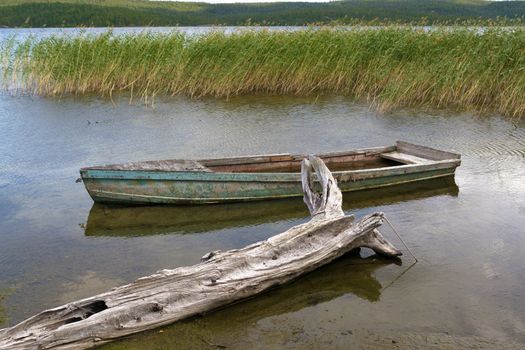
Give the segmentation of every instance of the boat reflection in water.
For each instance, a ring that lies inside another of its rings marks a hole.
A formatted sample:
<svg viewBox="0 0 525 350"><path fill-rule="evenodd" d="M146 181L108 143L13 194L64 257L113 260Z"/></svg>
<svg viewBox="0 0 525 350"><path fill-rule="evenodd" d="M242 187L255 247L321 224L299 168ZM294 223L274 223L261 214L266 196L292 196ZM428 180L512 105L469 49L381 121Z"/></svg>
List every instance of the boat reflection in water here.
<svg viewBox="0 0 525 350"><path fill-rule="evenodd" d="M285 220L304 218L309 216L307 209L301 199L293 199L200 206L149 206L123 207L100 204L95 203L90 211L85 230L85 236L116 236L128 237L164 234L181 234L205 232L222 229L257 225ZM415 183L398 185L384 188L344 193L343 210L349 210L384 205L442 195L457 196L459 191L453 177L449 177Z"/></svg>
<svg viewBox="0 0 525 350"><path fill-rule="evenodd" d="M389 284L390 280L386 279L381 284L375 275L378 270L389 265L401 266L401 260L397 258L393 259L387 259L375 254L363 258L359 253L343 257L288 284L286 288L276 288L269 298L260 298L253 304L265 304L253 308L259 310L265 310L267 314L258 316L267 316L296 311L308 306L314 305L331 300L346 294L350 293L360 298L373 302L380 301L381 289Z"/></svg>

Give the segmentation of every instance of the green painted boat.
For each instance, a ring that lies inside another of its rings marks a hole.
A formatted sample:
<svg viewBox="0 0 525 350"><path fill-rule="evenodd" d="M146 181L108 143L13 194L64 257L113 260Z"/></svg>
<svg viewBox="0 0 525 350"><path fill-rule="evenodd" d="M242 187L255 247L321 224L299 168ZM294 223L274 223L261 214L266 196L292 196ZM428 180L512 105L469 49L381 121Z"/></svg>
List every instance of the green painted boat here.
<svg viewBox="0 0 525 350"><path fill-rule="evenodd" d="M307 155L273 154L265 155L195 160L177 160L149 161L81 168L80 173L86 189L95 202L135 205L140 204L204 204L249 201L303 196L300 170L301 162ZM391 146L319 154L336 179L342 191L354 191L388 186L450 176L454 175L456 167L460 165L460 154L439 150L424 146L398 141L395 145Z"/></svg>
<svg viewBox="0 0 525 350"><path fill-rule="evenodd" d="M196 234L219 230L228 229L301 219L309 216L308 211L300 197L274 201L259 201L232 203L219 205L151 206L127 206L97 203L93 203L84 227L84 235L92 237L129 237L148 236L168 234ZM406 201L418 200L435 196L447 196L454 197L458 196L459 190L452 176L361 191L348 192L344 193L343 211L353 211L367 207L388 205Z"/></svg>

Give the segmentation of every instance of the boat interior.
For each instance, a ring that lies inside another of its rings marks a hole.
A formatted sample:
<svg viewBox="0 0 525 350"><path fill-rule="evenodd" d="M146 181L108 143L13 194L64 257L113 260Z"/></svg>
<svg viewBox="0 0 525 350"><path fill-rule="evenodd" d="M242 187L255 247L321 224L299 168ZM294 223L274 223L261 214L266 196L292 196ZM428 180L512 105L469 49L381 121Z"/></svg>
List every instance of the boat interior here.
<svg viewBox="0 0 525 350"><path fill-rule="evenodd" d="M301 172L301 161L308 156L304 155L271 155L263 157L268 159L262 159L254 162L249 160L234 162L223 160L200 161L200 163L209 169L214 172L243 173L296 173ZM328 156L319 155L331 171L344 171L390 167L405 164L398 161L384 158L379 154L373 154L361 155L350 154L346 155Z"/></svg>
<svg viewBox="0 0 525 350"><path fill-rule="evenodd" d="M296 173L301 171L301 162L307 155L274 154L268 155L195 160L176 160L151 161L128 163L85 168L81 170L117 170L140 171L171 171L204 172L249 173ZM443 160L459 160L460 156L457 154L433 149L428 147L420 146L398 141L395 146L379 147L352 151L327 153L318 155L331 171L348 171L400 166L410 164L421 165Z"/></svg>

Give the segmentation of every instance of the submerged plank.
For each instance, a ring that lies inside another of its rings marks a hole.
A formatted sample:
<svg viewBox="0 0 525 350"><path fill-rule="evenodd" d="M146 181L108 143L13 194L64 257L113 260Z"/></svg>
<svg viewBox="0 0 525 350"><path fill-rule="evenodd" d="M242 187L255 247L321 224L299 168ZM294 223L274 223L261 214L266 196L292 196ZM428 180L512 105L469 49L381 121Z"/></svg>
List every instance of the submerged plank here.
<svg viewBox="0 0 525 350"><path fill-rule="evenodd" d="M83 349L102 344L124 336L155 328L235 302L288 282L295 278L330 262L355 248L368 247L380 254L392 257L399 256L400 252L381 235L377 229L383 222L383 213L374 213L355 223L353 216L345 216L342 210L342 195L332 174L319 158L310 157L302 162L302 175L304 198L312 216L311 220L263 241L252 244L244 248L224 252L216 251L206 254L197 265L161 271L105 293L44 311L10 328L0 330L0 348L19 349ZM319 194L313 190L313 171L323 190Z"/></svg>

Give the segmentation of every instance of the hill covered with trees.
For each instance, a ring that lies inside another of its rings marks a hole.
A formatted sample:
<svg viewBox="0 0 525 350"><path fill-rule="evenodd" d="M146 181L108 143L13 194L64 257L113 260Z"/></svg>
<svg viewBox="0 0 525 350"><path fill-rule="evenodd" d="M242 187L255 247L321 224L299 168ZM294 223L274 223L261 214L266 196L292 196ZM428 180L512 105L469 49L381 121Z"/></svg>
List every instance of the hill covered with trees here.
<svg viewBox="0 0 525 350"><path fill-rule="evenodd" d="M130 0L4 0L0 2L0 26L9 27L61 27L84 26L155 26L198 25L238 25L255 24L278 25L299 25L336 22L341 23L352 23L356 21L389 21L407 23L419 22L423 17L430 23L450 23L461 21L493 20L499 18L516 19L521 20L525 14L525 1L444 0L345 0L326 3L285 3L227 4L194 3L159 1Z"/></svg>

